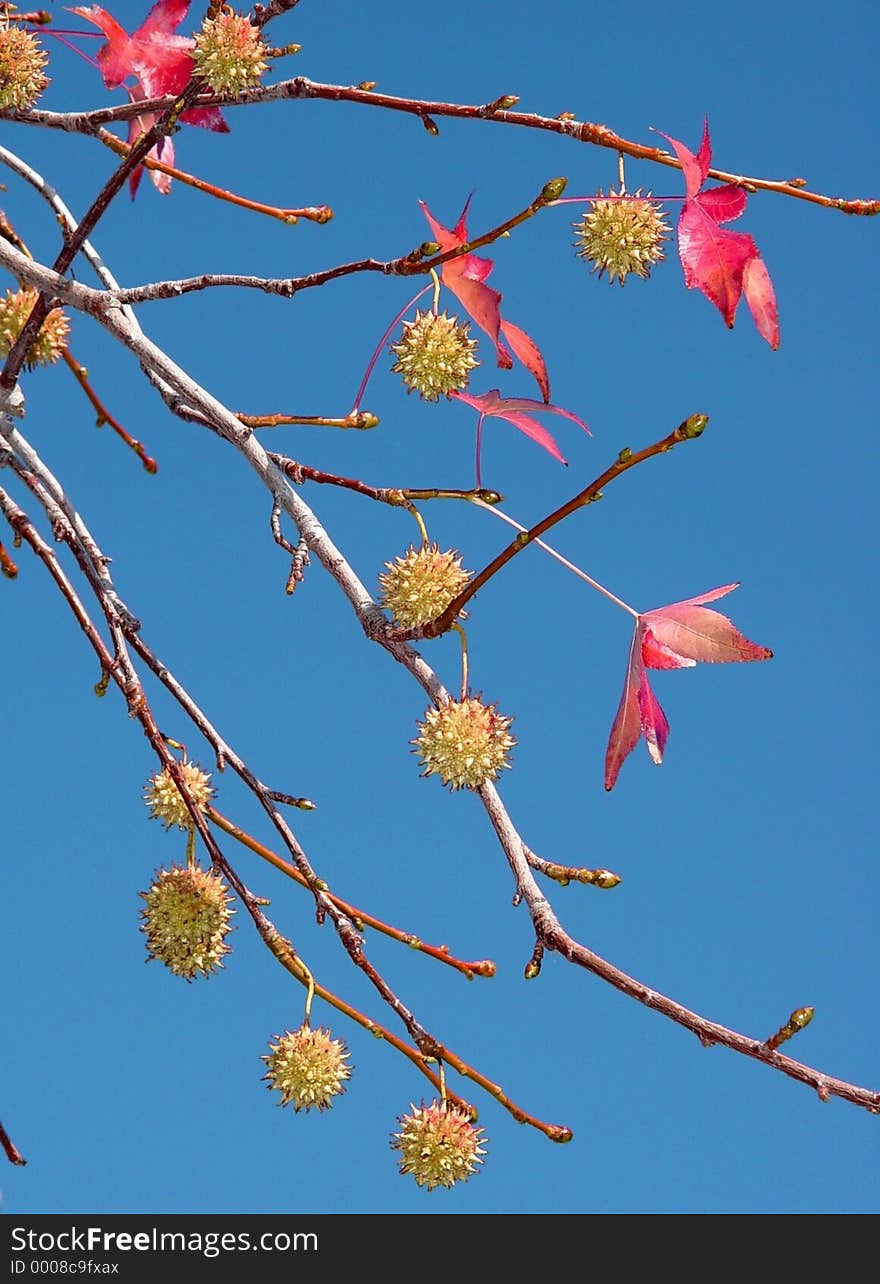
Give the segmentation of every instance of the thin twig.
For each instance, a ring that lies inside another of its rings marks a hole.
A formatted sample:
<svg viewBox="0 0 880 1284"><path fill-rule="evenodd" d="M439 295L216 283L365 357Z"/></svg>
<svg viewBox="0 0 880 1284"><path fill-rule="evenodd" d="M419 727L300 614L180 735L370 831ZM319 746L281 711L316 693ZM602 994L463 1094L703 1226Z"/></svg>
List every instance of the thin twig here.
<svg viewBox="0 0 880 1284"><path fill-rule="evenodd" d="M147 452L143 444L132 437L103 404L90 382L87 369L75 358L69 348L64 348L61 354L65 362L74 375L83 391L97 413L96 423L99 428L107 424L140 459L147 473L155 474L158 470L158 464Z"/></svg>
<svg viewBox="0 0 880 1284"><path fill-rule="evenodd" d="M823 1101L834 1095L874 1113L880 1113L880 1093L829 1076L823 1072L793 1060L769 1048L765 1041L751 1038L703 1017L630 976L569 936L562 927L551 906L537 884L525 856L523 844L494 786L486 783L479 791L514 876L518 893L527 905L538 940L547 948L597 976L618 990L694 1033L706 1048L716 1044L757 1060L813 1088Z"/></svg>
<svg viewBox="0 0 880 1284"><path fill-rule="evenodd" d="M232 107L282 100L319 100L348 103L409 114L421 121L436 118L483 121L500 125L540 130L680 171L681 163L663 148L651 147L623 138L605 125L574 119L569 112L550 117L532 113L497 109L498 98L487 104L470 105L390 95L358 87L317 82L297 77L250 91L232 100L205 93L197 99L197 105ZM0 117L44 127L93 134L97 126L130 119L144 112L158 112L167 108L172 99L165 97L78 113L58 113L37 109L1 112ZM749 177L712 167L707 175L723 183L733 183L751 192L766 191L855 215L871 216L880 213L880 199L829 197L809 190L802 179L778 180Z"/></svg>
<svg viewBox="0 0 880 1284"><path fill-rule="evenodd" d="M226 407L188 376L121 313L107 308L104 296L81 285L65 281L0 240L0 263L31 283L50 290L71 305L89 311L173 391L178 414L185 405L235 447L294 521L310 550L342 589L366 635L380 644L412 674L436 704L449 697L433 670L419 653L389 633L385 617L315 515L255 439ZM478 791L514 874L518 894L526 900L539 938L570 960L601 977L625 993L698 1034L708 1043L716 1042L754 1058L814 1087L820 1095L835 1095L873 1111L880 1111L880 1093L837 1080L767 1049L766 1045L709 1021L639 983L565 935L523 855L523 844L493 787L486 784ZM435 1053L416 1038L417 1045L427 1056ZM622 452L618 464L628 463L627 452ZM132 646L138 650L140 639L132 635ZM188 701L184 692L177 699Z"/></svg>
<svg viewBox="0 0 880 1284"><path fill-rule="evenodd" d="M388 634L392 639L404 641L419 638L433 638L450 629L463 608L480 589L518 554L545 533L578 510L595 502L602 497L604 487L629 470L657 456L668 452L682 442L695 439L701 435L709 418L701 413L690 416L665 437L636 452L626 449L622 450L615 461L592 482L551 513L527 530L523 530L480 572L473 577L462 591L436 619L414 628L391 627Z"/></svg>
<svg viewBox="0 0 880 1284"><path fill-rule="evenodd" d="M169 177L217 199L273 218L292 226L302 219L324 225L333 218L333 210L326 205L289 208L275 206L238 195L147 155L140 163L148 170L163 173ZM119 156L126 157L131 150L131 145L123 141L105 129L99 128L94 132L100 140Z"/></svg>
<svg viewBox="0 0 880 1284"><path fill-rule="evenodd" d="M493 977L497 968L492 960L464 961L452 955L447 946L433 946L425 943L418 937L395 927L328 892L331 900L350 917L359 931L367 926L420 953L425 954L461 972L469 979L476 977ZM305 879L293 865L279 856L213 807L209 806L206 810L209 819L230 836L302 886L306 886Z"/></svg>

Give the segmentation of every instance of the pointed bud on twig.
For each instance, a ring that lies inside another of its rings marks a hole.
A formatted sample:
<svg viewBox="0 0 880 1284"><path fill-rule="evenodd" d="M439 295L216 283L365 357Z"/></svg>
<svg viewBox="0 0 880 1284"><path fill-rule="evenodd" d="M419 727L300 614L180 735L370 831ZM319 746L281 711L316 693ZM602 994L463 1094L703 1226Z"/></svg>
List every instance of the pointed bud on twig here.
<svg viewBox="0 0 880 1284"><path fill-rule="evenodd" d="M508 110L515 106L519 101L519 95L502 95L488 104L484 109L485 115L490 116L500 111Z"/></svg>
<svg viewBox="0 0 880 1284"><path fill-rule="evenodd" d="M802 1007L792 1012L788 1020L778 1031L765 1041L765 1046L772 1051L777 1048L807 1026L812 1020L815 1008L811 1007Z"/></svg>
<svg viewBox="0 0 880 1284"><path fill-rule="evenodd" d="M621 877L612 871L607 869L597 869L590 872L592 876L588 881L594 885L602 889L613 889L621 883Z"/></svg>
<svg viewBox="0 0 880 1284"><path fill-rule="evenodd" d="M559 199L562 195L567 185L567 177L557 177L548 181L541 190L541 200L548 203Z"/></svg>
<svg viewBox="0 0 880 1284"><path fill-rule="evenodd" d="M707 425L709 419L708 415L698 413L690 416L679 426L676 432L680 439L694 439L699 437L702 433Z"/></svg>

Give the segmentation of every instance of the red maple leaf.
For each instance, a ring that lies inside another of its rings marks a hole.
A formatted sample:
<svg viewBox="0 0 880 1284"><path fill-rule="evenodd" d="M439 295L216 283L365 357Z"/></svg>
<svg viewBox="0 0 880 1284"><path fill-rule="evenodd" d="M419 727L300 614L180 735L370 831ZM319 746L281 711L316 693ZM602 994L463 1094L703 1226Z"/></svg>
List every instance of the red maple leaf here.
<svg viewBox="0 0 880 1284"><path fill-rule="evenodd" d="M96 60L106 88L111 89L123 86L125 81L133 79L134 85L124 85L132 102L181 92L191 78L193 69L191 53L195 41L191 38L175 35L174 30L185 19L190 0L158 0L138 29L130 37L106 9L98 5L70 8L70 12L98 27L108 40L98 51ZM185 112L179 117L182 121L218 132L228 132L229 127L218 108L195 108ZM146 113L129 121L128 143L132 144L153 126L157 118L154 113ZM173 144L166 138L149 153L150 157L171 165L174 160ZM170 188L170 177L152 170L151 179L159 190L167 194ZM132 195L137 191L143 168L138 167L129 178Z"/></svg>
<svg viewBox="0 0 880 1284"><path fill-rule="evenodd" d="M566 462L551 434L533 417L533 413L555 413L580 425L585 431L590 432L585 422L573 413L551 403L529 398L502 398L499 389L493 389L484 394L476 395L455 390L450 394L452 398L462 401L479 412L476 453L476 486L481 486L481 470L480 463L482 424L485 418L494 417L505 419L542 447L562 464Z"/></svg>
<svg viewBox="0 0 880 1284"><path fill-rule="evenodd" d="M750 235L724 229L721 225L739 217L746 208L747 194L741 187L732 183L700 191L710 169L711 151L708 124L706 120L699 152L695 155L679 141L659 131L672 146L681 164L686 184L686 196L678 222L678 246L687 288L699 288L720 311L728 327L732 327L737 306L743 292L759 332L774 350L779 346L779 324L775 294L769 275L754 241Z"/></svg>
<svg viewBox="0 0 880 1284"><path fill-rule="evenodd" d="M691 668L698 662L746 662L771 658L773 652L746 639L723 613L705 608L704 603L716 600L737 588L739 583L731 583L701 595L638 615L631 643L623 692L610 734L605 761L605 789L614 788L622 764L643 735L653 762L661 764L669 729L668 721L648 682L647 669Z"/></svg>
<svg viewBox="0 0 880 1284"><path fill-rule="evenodd" d="M484 283L494 267L493 260L470 253L447 261L442 265L441 282L453 293L474 321L491 339L496 349L499 368L510 369L513 363L511 351L535 377L545 403L550 401L549 379L542 353L534 342L522 329L502 319L500 313L501 293ZM453 229L447 229L435 219L424 202L419 203L442 253L466 245L468 238L466 222L470 201L469 197ZM502 340L502 335L509 345L509 349Z"/></svg>

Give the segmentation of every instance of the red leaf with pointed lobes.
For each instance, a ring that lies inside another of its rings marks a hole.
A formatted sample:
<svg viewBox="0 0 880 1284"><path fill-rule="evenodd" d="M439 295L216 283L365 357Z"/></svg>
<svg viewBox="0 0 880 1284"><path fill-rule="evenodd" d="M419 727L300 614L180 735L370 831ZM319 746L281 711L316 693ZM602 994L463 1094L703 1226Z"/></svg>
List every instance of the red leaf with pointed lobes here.
<svg viewBox="0 0 880 1284"><path fill-rule="evenodd" d="M747 206L747 193L735 184L728 184L700 191L711 165L711 149L707 119L699 152L695 155L677 139L658 131L671 145L682 167L687 193L678 223L678 246L687 288L699 288L720 311L728 327L733 326L735 312L744 291L758 331L775 351L779 343L779 329L775 295L771 281L755 243L749 235L725 230L720 225L739 217Z"/></svg>
<svg viewBox="0 0 880 1284"><path fill-rule="evenodd" d="M698 154L695 156L682 142L660 131L656 131L671 144L681 165L686 185L686 196L688 200L694 198L699 191L708 174L711 162L711 150L707 117L705 118L703 136Z"/></svg>
<svg viewBox="0 0 880 1284"><path fill-rule="evenodd" d="M69 11L98 27L107 38L107 43L99 49L96 58L105 86L110 89L118 87L131 76L136 80L142 91L139 97L148 98L179 93L191 79L193 66L190 52L195 44L192 38L173 34L175 29L184 19L189 8L189 0L158 0L141 26L130 37L112 15L100 6L71 7ZM228 132L228 126L218 108L197 108L183 113L180 120L219 132Z"/></svg>
<svg viewBox="0 0 880 1284"><path fill-rule="evenodd" d="M750 235L723 230L702 207L698 199L684 203L681 213L678 228L678 245L687 287L700 289L721 312L729 328L733 326L735 311L742 293L745 266L751 257L758 256L757 248Z"/></svg>
<svg viewBox="0 0 880 1284"><path fill-rule="evenodd" d="M643 735L653 762L661 764L669 730L668 721L648 682L647 669L692 668L698 662L745 662L772 658L771 650L748 641L722 613L707 608L705 604L724 596L739 586L731 583L698 596L640 614L636 623L630 647L623 693L611 730L605 758L605 790L614 788L622 764Z"/></svg>
<svg viewBox="0 0 880 1284"><path fill-rule="evenodd" d="M495 417L505 419L546 450L561 463L567 463L551 434L528 412L557 414L576 423L589 433L589 429L584 421L574 414L561 407L531 398L502 398L498 389L493 389L484 394L476 395L454 390L450 396L463 402L480 412L480 418Z"/></svg>
<svg viewBox="0 0 880 1284"><path fill-rule="evenodd" d="M717 611L708 609L704 604L726 595L738 587L738 583L732 583L697 597L644 613L640 617L656 640L686 664L699 661L712 663L757 661L772 658L772 651L751 642L740 633L726 616ZM643 651L643 658L650 667L669 667L664 664L654 664Z"/></svg>
<svg viewBox="0 0 880 1284"><path fill-rule="evenodd" d="M503 334L517 358L535 378L545 402L549 404L550 392L549 379L545 363L539 348L523 330L501 318L500 307L502 294L484 283L495 266L492 260L470 253L447 261L441 267L441 281L455 296L472 319L490 338L496 350L497 363L500 368L511 369L513 362L511 353L500 338ZM419 203L442 254L467 244L467 217L470 201L469 197L453 229L448 229L436 220L424 202Z"/></svg>

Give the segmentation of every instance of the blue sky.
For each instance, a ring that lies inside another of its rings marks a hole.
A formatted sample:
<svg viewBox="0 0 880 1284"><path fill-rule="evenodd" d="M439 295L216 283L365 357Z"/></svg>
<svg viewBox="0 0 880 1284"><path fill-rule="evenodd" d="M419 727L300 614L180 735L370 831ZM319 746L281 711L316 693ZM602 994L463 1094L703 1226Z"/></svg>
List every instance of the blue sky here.
<svg viewBox="0 0 880 1284"><path fill-rule="evenodd" d="M404 1060L319 1003L313 1016L348 1041L355 1070L346 1094L322 1117L281 1110L259 1079L269 1038L300 1023L302 998L239 915L226 970L189 986L145 960L137 897L159 865L183 858L184 842L148 820L140 789L155 765L116 693L95 700L95 659L41 567L22 549L18 580L0 585L4 646L3 891L0 932L4 1022L0 1116L30 1163L0 1170L3 1212L861 1213L878 1211L878 1123L867 1114L694 1037L554 956L533 983L521 979L534 938L478 799L421 779L409 746L426 699L406 673L364 640L347 604L317 564L291 600L283 592L288 564L269 536L267 497L230 447L169 415L127 354L78 316L70 344L111 408L160 461L153 478L94 419L63 367L27 377L27 431L88 521L149 641L233 745L273 785L318 802L293 824L314 865L340 896L465 958L494 958L497 976L473 982L370 933L369 955L421 1021L531 1113L574 1129L572 1143L557 1147L469 1087L490 1140L485 1169L464 1186L428 1194L398 1175L388 1140L398 1116L429 1087ZM500 791L526 842L560 863L611 866L624 880L614 892L547 886L564 926L593 950L691 1009L757 1038L768 1035L802 1004L817 1012L791 1053L835 1077L880 1088L877 1006L875 568L877 224L774 195L754 195L739 228L755 236L778 291L783 343L771 353L743 308L731 333L705 297L685 290L674 249L648 282L599 282L571 252L572 206L546 212L491 250L506 316L530 332L547 356L555 401L584 417L594 433L551 419L567 470L499 420L488 423L483 474L519 520L536 521L600 472L623 446L641 447L698 410L711 415L704 438L629 475L553 535L563 553L642 610L741 580L722 607L749 637L774 649L771 663L655 675L672 731L661 769L639 744L610 796L602 790L602 759L623 676L630 627L623 614L534 549L479 594L468 624L473 687L514 717L518 747ZM273 29L304 52L275 71L344 85L374 79L383 92L475 103L516 92L525 110L574 113L650 145L653 126L695 147L708 114L717 166L736 174L807 180L828 196L880 196L872 112L878 29L874 6L843 1L830 29L818 5L704 5L611 7L482 3L453 18L400 3L303 3ZM184 128L175 139L181 167L268 203L332 205L333 222L289 228L182 188L117 199L93 239L124 285L208 271L295 275L365 255L395 257L427 237L418 199L449 224L473 191L471 229L488 228L521 208L556 174L585 195L615 180L615 154L535 131L442 120L436 139L410 117L315 101L231 110L229 137ZM412 284L360 275L288 301L222 290L139 309L147 333L234 410L344 415L371 351ZM363 403L382 417L372 433L286 427L264 439L309 465L383 485L471 485L474 417L461 406L417 404L390 373L382 359ZM299 890L248 853L223 848L322 981L380 1020L392 1020ZM303 492L366 584L417 536L408 516L326 487ZM1 122L0 140L41 171L80 214L113 165L99 143ZM507 541L502 524L470 508L425 506L430 534L476 570ZM53 43L46 107L73 110L111 102L94 69ZM46 205L8 174L2 207L38 257L53 259L59 234ZM216 804L265 842L274 842L256 806L226 773ZM210 754L159 689L149 689L160 724L207 767ZM472 389L534 395L527 373L495 371L484 346ZM627 182L670 197L682 191L676 172L629 162ZM446 684L456 683L455 637L424 646ZM112 12L131 31L147 6L122 2Z"/></svg>

